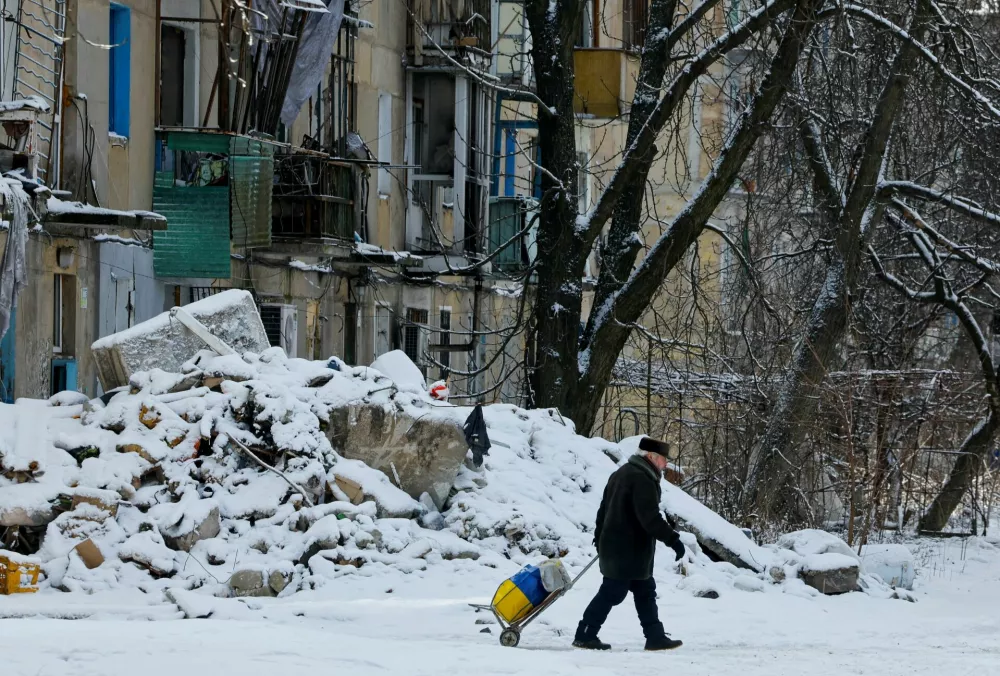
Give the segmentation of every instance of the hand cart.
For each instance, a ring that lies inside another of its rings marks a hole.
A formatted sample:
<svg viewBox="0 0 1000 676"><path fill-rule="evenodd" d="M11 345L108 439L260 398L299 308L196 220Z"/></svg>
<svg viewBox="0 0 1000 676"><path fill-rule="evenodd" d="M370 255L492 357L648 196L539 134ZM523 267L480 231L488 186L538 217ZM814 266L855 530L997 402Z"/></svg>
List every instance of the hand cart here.
<svg viewBox="0 0 1000 676"><path fill-rule="evenodd" d="M526 614L513 622L508 622L503 618L492 604L469 604L478 610L487 610L493 613L502 629L499 639L500 644L505 647L516 647L519 643L522 630L533 621L544 611L570 590L587 572L598 560L598 557L594 557L575 578L570 581L566 586L551 593L539 604L535 606Z"/></svg>

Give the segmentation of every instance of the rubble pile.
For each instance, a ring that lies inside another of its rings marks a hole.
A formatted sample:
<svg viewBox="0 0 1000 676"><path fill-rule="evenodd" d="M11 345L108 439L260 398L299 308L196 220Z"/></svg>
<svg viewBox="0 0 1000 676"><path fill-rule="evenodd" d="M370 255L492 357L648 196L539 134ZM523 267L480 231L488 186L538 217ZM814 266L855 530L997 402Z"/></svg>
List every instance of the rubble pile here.
<svg viewBox="0 0 1000 676"><path fill-rule="evenodd" d="M325 362L290 358L279 348L223 354L163 339L161 350L181 344L189 357L173 353L174 371L153 368L130 373L127 385L98 399L64 392L47 401L21 401L0 408L0 548L41 564L40 589L91 592L122 587L169 593L189 616L204 616L206 606L190 594L239 597L282 596L323 585L343 575L416 572L441 562L494 566L510 558L519 563L568 554L580 563L592 556L593 521L607 477L630 453L630 445L580 437L557 412L494 404L481 409L492 445L485 457L470 450L461 426L474 410L436 400L421 387L367 367L349 367L335 358ZM772 587L802 595L862 590L889 596L890 587L868 574L840 540L819 531L790 536L765 548L676 487L665 483L663 506L683 525L688 554L680 567L683 590L710 599L729 589L760 592ZM144 345L142 325L130 329L129 345ZM406 358L396 353L382 368ZM159 318L151 321L156 332L164 330Z"/></svg>

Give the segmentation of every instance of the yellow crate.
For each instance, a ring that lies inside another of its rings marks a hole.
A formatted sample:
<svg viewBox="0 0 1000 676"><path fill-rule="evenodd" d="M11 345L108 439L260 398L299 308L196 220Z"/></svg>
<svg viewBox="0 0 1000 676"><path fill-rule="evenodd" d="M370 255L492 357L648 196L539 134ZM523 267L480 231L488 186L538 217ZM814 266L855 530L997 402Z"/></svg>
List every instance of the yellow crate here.
<svg viewBox="0 0 1000 676"><path fill-rule="evenodd" d="M40 566L35 563L15 560L6 556L0 556L0 594L32 593L38 591L38 579L40 572Z"/></svg>

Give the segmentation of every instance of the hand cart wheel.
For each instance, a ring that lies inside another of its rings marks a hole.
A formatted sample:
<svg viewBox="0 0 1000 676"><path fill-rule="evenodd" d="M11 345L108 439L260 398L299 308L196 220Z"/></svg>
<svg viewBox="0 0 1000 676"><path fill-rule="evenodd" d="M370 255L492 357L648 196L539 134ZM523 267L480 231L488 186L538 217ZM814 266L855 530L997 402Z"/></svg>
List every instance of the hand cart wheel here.
<svg viewBox="0 0 1000 676"><path fill-rule="evenodd" d="M511 628L507 628L500 634L500 644L505 647L516 647L519 643L520 637L520 633L518 630Z"/></svg>

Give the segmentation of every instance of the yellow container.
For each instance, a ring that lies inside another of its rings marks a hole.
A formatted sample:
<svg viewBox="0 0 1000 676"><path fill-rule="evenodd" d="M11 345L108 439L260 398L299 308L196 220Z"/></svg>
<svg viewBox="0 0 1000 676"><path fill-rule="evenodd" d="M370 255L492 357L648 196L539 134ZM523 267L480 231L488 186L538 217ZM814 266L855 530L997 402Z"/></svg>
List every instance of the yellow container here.
<svg viewBox="0 0 1000 676"><path fill-rule="evenodd" d="M502 583L495 593L492 604L497 613L508 623L516 622L523 618L535 607L512 580L508 579Z"/></svg>
<svg viewBox="0 0 1000 676"><path fill-rule="evenodd" d="M0 556L0 594L32 593L38 591L38 579L40 572L40 566L36 563L21 560L6 556Z"/></svg>

